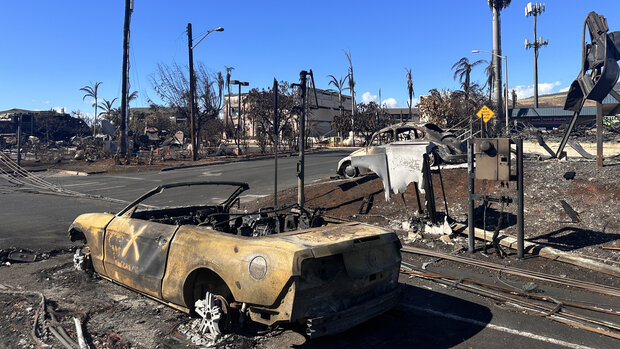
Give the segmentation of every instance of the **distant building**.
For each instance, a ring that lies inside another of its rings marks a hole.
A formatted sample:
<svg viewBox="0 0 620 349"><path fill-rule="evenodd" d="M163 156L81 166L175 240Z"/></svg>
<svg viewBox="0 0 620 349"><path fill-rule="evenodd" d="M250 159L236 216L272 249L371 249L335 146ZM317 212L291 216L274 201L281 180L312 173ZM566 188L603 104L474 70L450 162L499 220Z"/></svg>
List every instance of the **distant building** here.
<svg viewBox="0 0 620 349"><path fill-rule="evenodd" d="M559 127L568 123L573 116L574 111L564 110L562 105L555 107L523 108L510 108L508 113L510 120L524 123L539 128L551 129ZM620 114L620 104L613 96L609 95L602 102L603 117L614 117ZM596 118L596 106L584 106L582 109L576 122L577 125L583 125L594 126Z"/></svg>
<svg viewBox="0 0 620 349"><path fill-rule="evenodd" d="M340 113L338 95L336 91L316 89L316 93L318 108L315 108L315 99L312 90L309 90L308 97L308 103L311 107L309 110L307 118L307 129L311 137L323 137L333 135L334 131L331 126L334 117ZM236 126L239 121L239 101L238 93L224 96L224 105L222 115L223 120L225 124L229 123L232 119L232 124ZM245 120L246 129L249 137L256 137L257 127L253 121L243 117L243 112L247 107L245 100L248 93L241 93L241 118ZM351 96L346 95L342 95L343 111L351 113ZM230 102L230 116L228 106Z"/></svg>
<svg viewBox="0 0 620 349"><path fill-rule="evenodd" d="M401 121L406 122L415 121L413 122L419 121L419 112L418 108L411 108L411 115L409 115L409 107L405 108L387 108L387 112L390 116L393 122L399 122Z"/></svg>

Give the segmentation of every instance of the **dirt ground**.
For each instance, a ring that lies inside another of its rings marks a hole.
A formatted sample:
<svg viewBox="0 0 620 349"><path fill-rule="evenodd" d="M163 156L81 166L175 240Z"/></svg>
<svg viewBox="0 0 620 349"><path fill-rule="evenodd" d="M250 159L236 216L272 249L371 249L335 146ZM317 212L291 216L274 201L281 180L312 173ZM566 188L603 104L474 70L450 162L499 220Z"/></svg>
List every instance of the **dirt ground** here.
<svg viewBox="0 0 620 349"><path fill-rule="evenodd" d="M529 241L550 246L618 266L620 262L619 250L604 249L603 247L620 248L620 236L620 160L610 161L601 169L596 169L596 162L580 160L525 160L524 186L525 190L524 228L525 238ZM327 215L364 222L394 229L398 232L404 242L410 232L420 232L422 237L413 242L414 246L436 249L450 252L460 245L467 246L466 237L455 235L448 245L439 240L439 236L425 234L415 218L418 207L413 183L404 194L404 202L400 195L392 196L390 205L385 202L382 183L376 176L371 175L351 180L334 180L312 183L306 189L306 203L308 207L325 209ZM457 222L467 224L467 168L455 168L441 170L449 216ZM493 232L501 210L500 204L491 204L486 211L486 217L482 206L476 208L476 226L482 228L486 221L486 229ZM516 187L513 181L507 189L494 182L475 181L476 192L499 195L515 195ZM505 207L505 224L509 225L505 232L516 237L516 202ZM445 212L439 173L433 173L433 184L437 210L440 216ZM586 271L579 275L593 277L592 281L620 285L618 278L598 273ZM282 205L296 202L297 188L292 188L279 194L278 203ZM573 224L559 201L564 199L579 215L581 222ZM548 261L546 268L558 268L558 273L570 273L577 268L566 264ZM368 214L360 214L360 208L367 194L373 195L373 203ZM273 205L272 197L266 197L248 206L247 210ZM564 179L564 173L575 172L574 180ZM516 258L516 251L508 250L512 258ZM538 270L541 266L532 266Z"/></svg>
<svg viewBox="0 0 620 349"><path fill-rule="evenodd" d="M35 263L6 263L6 251L0 251L0 322L0 348L36 348L32 335L33 321L41 300L38 294L23 291L42 292L48 306L45 321L50 326L60 325L76 340L73 316L82 321L88 342L97 348L162 348L195 347L184 333L195 320L184 314L103 279L90 277L72 267L72 249L39 255ZM620 161L607 163L603 169L597 169L594 162L577 160L525 161L525 233L528 240L597 259L616 266L620 265L619 251L601 247L620 247L620 182ZM372 175L352 180L327 180L308 184L306 190L307 206L324 208L326 215L361 221L395 229L406 245L451 252L466 244L466 238L454 235L446 244L438 236L423 233L413 242L407 237L421 227L415 218L417 205L413 187L409 187L403 199L398 195L393 196L391 204L386 204L380 179ZM620 287L619 279L571 265L536 257L517 260L515 251L507 250L509 256L502 260L490 250L488 254L474 253L471 257L532 270ZM271 330L257 326L248 326L238 333L226 336L216 347L227 348L274 348L301 345L307 340L290 326ZM441 170L449 216L458 222L466 221L467 201L466 168ZM479 208L477 226L493 229L497 219L499 207L494 205L487 209L485 220L483 210ZM501 188L493 183L476 182L477 193L514 193L514 187ZM441 215L445 211L439 173L434 173L433 178L437 207ZM281 205L296 202L296 187L280 192L278 200ZM564 200L579 214L581 221L573 224L558 200ZM513 203L506 209L509 227L506 233L515 235L515 207ZM265 197L243 207L248 210L272 205L273 198ZM60 348L59 343L47 329L40 334L42 341ZM360 207L368 193L374 197L368 214L360 214ZM568 180L563 177L567 171L575 171L575 179ZM49 313L55 313L58 323L51 321Z"/></svg>

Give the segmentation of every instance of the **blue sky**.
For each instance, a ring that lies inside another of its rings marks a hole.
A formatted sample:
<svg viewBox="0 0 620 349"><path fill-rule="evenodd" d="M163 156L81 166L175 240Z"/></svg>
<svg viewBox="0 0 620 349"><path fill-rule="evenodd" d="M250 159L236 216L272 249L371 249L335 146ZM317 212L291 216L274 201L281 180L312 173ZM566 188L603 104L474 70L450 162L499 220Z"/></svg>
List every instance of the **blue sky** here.
<svg viewBox="0 0 620 349"><path fill-rule="evenodd" d="M326 75L345 76L348 64L342 49L352 52L358 100L373 99L381 88L383 100L392 98L391 104L405 107L407 98L405 68L411 68L416 96L426 94L430 88L458 88L458 83L453 80L451 66L462 57L489 60L489 53L471 54L472 49L490 50L492 46L491 27L492 16L486 0L400 1L275 1L135 0L135 9L132 19L130 84L141 96L131 106L147 106L149 98L159 102L150 84L157 62L187 64L186 24L191 21L195 37L221 25L226 31L211 34L194 50L195 62L202 62L213 72L224 70L224 66L233 66L232 78L248 81L252 87L269 87L273 79L297 81L300 69L313 69L318 88L329 88ZM93 113L90 103L82 101L81 87L95 81L101 81L100 98L110 99L120 97L124 0L93 1L89 0L34 0L6 1L0 2L0 27L2 52L0 56L0 110L18 108L42 110L59 107ZM584 19L590 10L606 15L611 31L620 30L620 2L609 0L546 0L546 12L539 16L538 35L549 40L549 45L539 51L539 93L556 92L568 87L579 71L581 52L581 32ZM533 51L524 49L524 39L533 39L533 18L524 16L524 8L528 1L515 0L502 13L503 54L508 56L510 89L516 88L522 97L532 94L533 74ZM472 76L473 80L484 81L482 66Z"/></svg>

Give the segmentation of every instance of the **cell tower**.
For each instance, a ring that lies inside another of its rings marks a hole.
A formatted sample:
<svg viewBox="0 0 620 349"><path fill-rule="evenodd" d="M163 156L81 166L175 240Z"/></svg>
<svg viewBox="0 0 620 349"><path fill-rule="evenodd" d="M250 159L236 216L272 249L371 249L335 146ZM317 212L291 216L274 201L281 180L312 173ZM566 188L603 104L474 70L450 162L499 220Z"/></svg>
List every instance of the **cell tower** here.
<svg viewBox="0 0 620 349"><path fill-rule="evenodd" d="M534 48L534 107L537 108L538 106L538 70L537 66L538 54L538 50L540 47L548 45L548 40L543 40L542 36L537 39L537 16L545 11L545 4L532 4L531 2L526 5L525 10L525 17L534 16L534 41L529 43L529 39L525 39L525 48L528 49Z"/></svg>

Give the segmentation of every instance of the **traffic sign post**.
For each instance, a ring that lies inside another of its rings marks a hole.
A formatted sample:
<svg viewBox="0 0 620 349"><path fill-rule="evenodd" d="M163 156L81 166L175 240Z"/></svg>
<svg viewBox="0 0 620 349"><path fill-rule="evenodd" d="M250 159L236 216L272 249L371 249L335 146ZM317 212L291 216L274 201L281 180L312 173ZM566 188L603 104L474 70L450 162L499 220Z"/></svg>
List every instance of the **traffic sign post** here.
<svg viewBox="0 0 620 349"><path fill-rule="evenodd" d="M486 137L486 132L484 132L485 127L484 123L487 123L495 114L492 110L485 105L483 105L483 106L476 114L481 120L481 137Z"/></svg>

